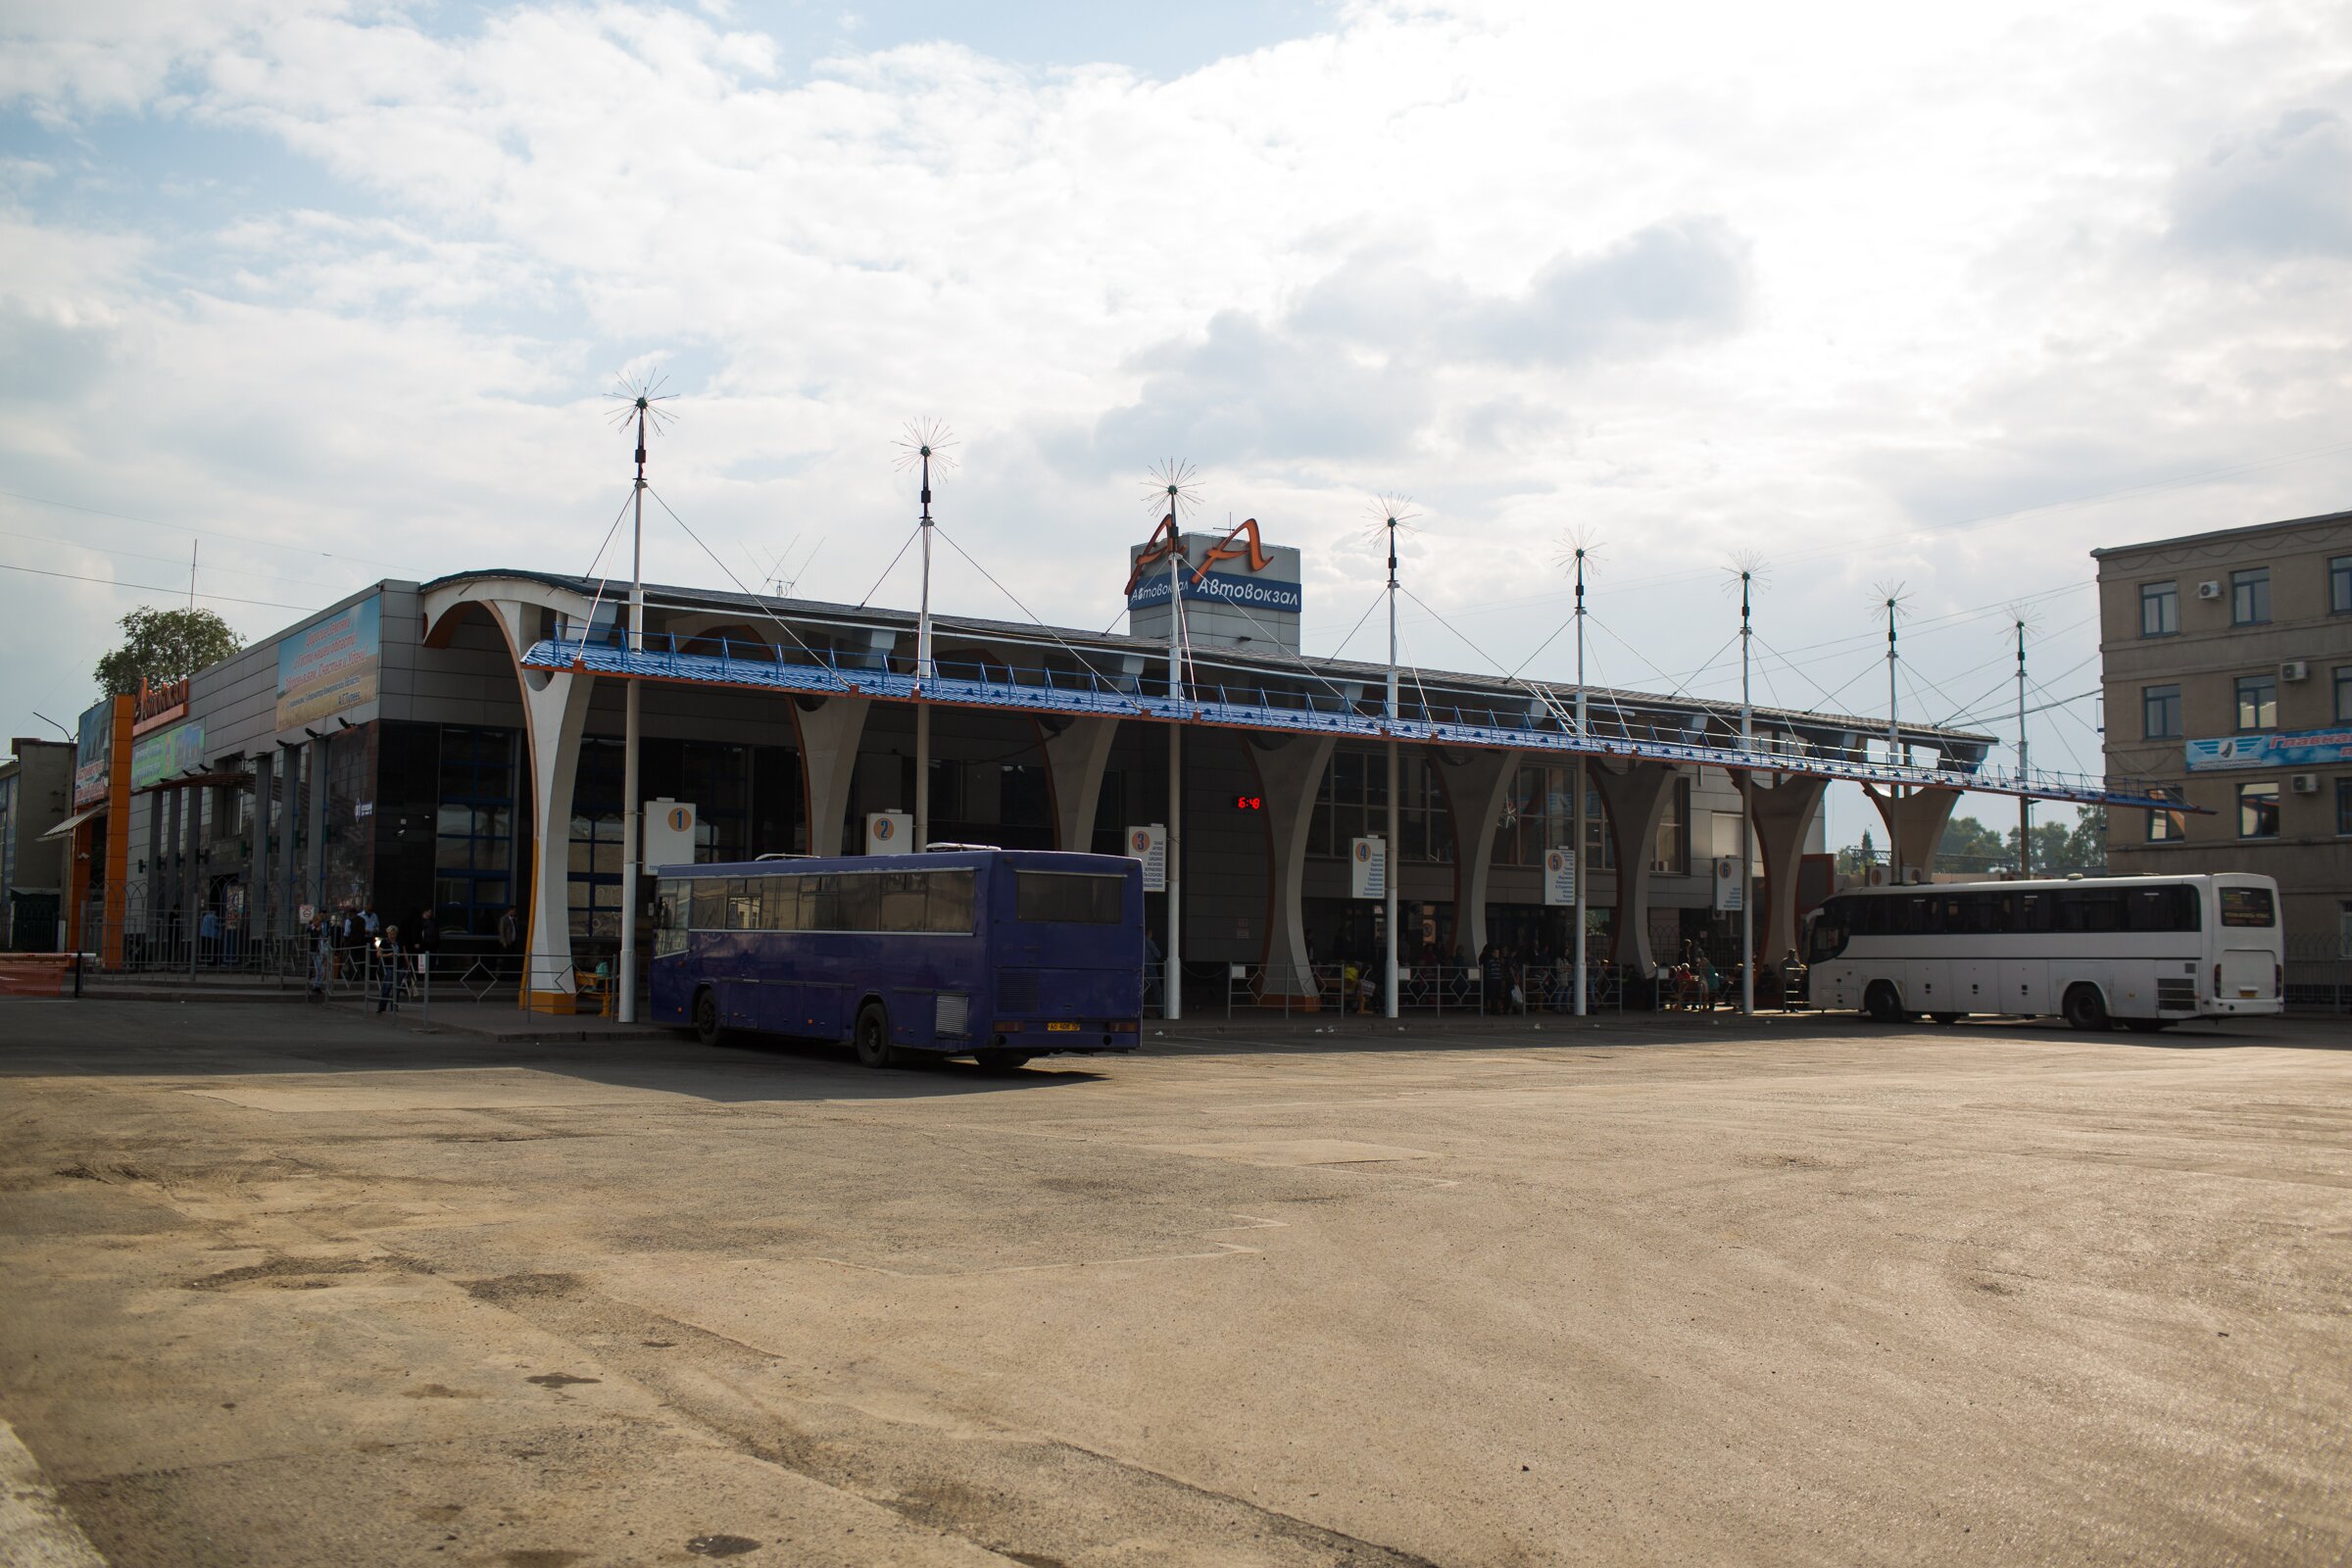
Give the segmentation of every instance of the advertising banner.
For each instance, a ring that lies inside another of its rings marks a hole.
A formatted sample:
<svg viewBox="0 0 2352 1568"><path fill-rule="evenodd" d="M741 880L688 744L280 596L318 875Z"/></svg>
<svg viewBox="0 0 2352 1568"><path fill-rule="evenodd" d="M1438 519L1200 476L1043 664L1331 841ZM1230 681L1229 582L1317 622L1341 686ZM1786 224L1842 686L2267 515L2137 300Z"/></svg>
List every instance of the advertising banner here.
<svg viewBox="0 0 2352 1568"><path fill-rule="evenodd" d="M376 702L380 662L380 599L372 596L280 640L277 646L276 729L287 731Z"/></svg>
<svg viewBox="0 0 2352 1568"><path fill-rule="evenodd" d="M2190 772L2245 768L2285 768L2330 766L2352 760L2352 728L2340 727L2303 732L2262 733L2185 742L2185 766Z"/></svg>
<svg viewBox="0 0 2352 1568"><path fill-rule="evenodd" d="M1352 842L1350 858L1351 896L1356 899L1385 900L1387 895L1386 880L1386 848L1384 840L1378 837L1356 837Z"/></svg>
<svg viewBox="0 0 2352 1568"><path fill-rule="evenodd" d="M1143 888L1147 893L1166 891L1166 849L1164 824L1131 825L1127 830L1128 854L1143 862Z"/></svg>
<svg viewBox="0 0 2352 1568"><path fill-rule="evenodd" d="M115 699L109 696L79 714L74 787L74 804L76 808L104 801L108 796L114 727Z"/></svg>
<svg viewBox="0 0 2352 1568"><path fill-rule="evenodd" d="M1544 901L1546 906L1572 906L1575 903L1576 859L1574 851L1566 848L1556 848L1546 852L1544 864Z"/></svg>
<svg viewBox="0 0 2352 1568"><path fill-rule="evenodd" d="M130 787L134 790L142 789L201 765L204 747L204 731L201 721L187 721L138 739L133 745L130 767Z"/></svg>

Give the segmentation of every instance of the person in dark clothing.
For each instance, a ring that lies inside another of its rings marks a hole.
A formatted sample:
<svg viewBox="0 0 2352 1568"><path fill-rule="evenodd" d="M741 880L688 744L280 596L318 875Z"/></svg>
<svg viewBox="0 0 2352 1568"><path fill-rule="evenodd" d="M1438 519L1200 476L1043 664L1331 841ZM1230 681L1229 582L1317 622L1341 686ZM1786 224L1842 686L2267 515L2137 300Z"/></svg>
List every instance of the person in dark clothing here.
<svg viewBox="0 0 2352 1568"><path fill-rule="evenodd" d="M1492 1013L1507 1011L1507 961L1501 949L1490 942L1481 952L1481 972L1483 1010Z"/></svg>

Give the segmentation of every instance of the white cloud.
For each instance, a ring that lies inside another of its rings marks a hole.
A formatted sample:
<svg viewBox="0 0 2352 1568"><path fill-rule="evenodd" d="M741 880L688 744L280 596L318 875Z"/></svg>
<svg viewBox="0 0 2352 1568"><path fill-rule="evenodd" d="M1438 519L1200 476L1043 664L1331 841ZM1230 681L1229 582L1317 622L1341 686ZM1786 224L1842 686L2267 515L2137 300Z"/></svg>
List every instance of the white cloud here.
<svg viewBox="0 0 2352 1568"><path fill-rule="evenodd" d="M42 370L8 393L4 486L279 542L220 547L223 593L318 600L380 558L419 575L498 558L581 565L619 499L624 451L593 416L613 366L665 354L688 416L657 453L657 484L745 572L737 540L826 539L807 590L858 598L911 521L886 454L901 418L937 412L960 427L969 464L941 491L957 535L1041 610L1078 623L1110 619L1143 464L1174 450L1207 470L1213 510L1251 514L1314 554L1308 621L1336 640L1377 576L1354 540L1365 491L1412 491L1433 514L1408 567L1418 594L1509 663L1548 634L1564 601L1548 546L1571 523L1611 540L1596 598L1605 621L1670 675L1700 662L1725 616L1709 574L1739 545L1782 560L1762 608L1775 646L1856 638L1776 677L1784 700L1873 702L1864 584L1909 573L1929 614L2087 578L2089 545L2343 505L2352 248L2340 6L2206 4L1983 7L1929 22L1899 9L1346 7L1326 30L1156 82L1115 66L1045 71L942 41L840 56L787 80L781 49L727 7L520 5L451 35L389 6L36 8L10 25L0 98L36 122L9 152L0 352ZM138 202L152 170L114 155L127 136L160 168L181 129L281 149L325 189ZM46 669L86 669L111 618L0 574L0 610L45 622ZM1981 662L1989 621L1922 635L1923 678ZM1479 658L1415 611L1407 632L1424 660L1474 665ZM720 581L691 543L656 534L655 570ZM1003 613L996 589L949 565L948 601ZM93 523L91 540L145 549L157 531ZM1621 649L1601 656L1612 679L1658 683ZM2156 481L2115 501L1982 518ZM4 502L0 527L58 520ZM2092 646L2070 624L2054 666Z"/></svg>

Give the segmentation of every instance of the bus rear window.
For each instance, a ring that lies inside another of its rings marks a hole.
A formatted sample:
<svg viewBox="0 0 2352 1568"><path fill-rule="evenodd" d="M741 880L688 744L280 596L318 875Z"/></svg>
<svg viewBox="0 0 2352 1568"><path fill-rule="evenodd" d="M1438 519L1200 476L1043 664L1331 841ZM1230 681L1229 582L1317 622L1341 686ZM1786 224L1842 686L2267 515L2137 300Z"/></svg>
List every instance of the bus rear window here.
<svg viewBox="0 0 2352 1568"><path fill-rule="evenodd" d="M2276 924L2275 904L2272 892L2266 888L2222 888L2219 892L2222 924L2226 927L2246 927L2269 928Z"/></svg>
<svg viewBox="0 0 2352 1568"><path fill-rule="evenodd" d="M1125 877L1115 875L1051 872L1015 871L1016 917L1023 922L1115 924L1121 921Z"/></svg>

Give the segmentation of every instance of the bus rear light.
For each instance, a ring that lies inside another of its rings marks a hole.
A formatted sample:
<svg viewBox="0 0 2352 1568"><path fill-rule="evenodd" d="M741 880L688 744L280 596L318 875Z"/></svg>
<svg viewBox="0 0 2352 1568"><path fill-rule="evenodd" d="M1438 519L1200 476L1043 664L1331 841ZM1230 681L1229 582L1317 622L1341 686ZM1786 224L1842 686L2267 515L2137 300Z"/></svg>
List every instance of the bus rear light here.
<svg viewBox="0 0 2352 1568"><path fill-rule="evenodd" d="M2213 994L2217 1000L2221 997L2222 985L2222 965L2218 963L2214 966L2213 983Z"/></svg>
<svg viewBox="0 0 2352 1568"><path fill-rule="evenodd" d="M2282 964L2274 964L2274 998L2283 998L2283 973Z"/></svg>

